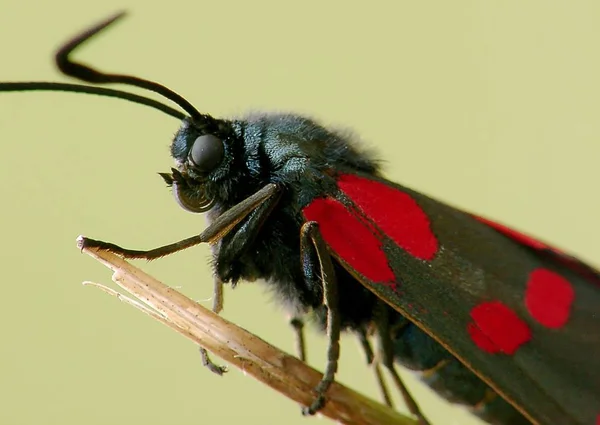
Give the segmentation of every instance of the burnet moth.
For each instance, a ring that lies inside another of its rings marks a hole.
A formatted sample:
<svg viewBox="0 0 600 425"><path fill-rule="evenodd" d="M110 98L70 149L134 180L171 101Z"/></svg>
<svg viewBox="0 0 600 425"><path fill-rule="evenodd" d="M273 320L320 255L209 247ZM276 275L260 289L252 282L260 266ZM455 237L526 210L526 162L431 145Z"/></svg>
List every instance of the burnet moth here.
<svg viewBox="0 0 600 425"><path fill-rule="evenodd" d="M148 98L123 91L96 86L50 82L0 82L0 91L67 91L113 97L152 107L182 121L170 149L176 165L169 173L160 173L181 207L188 211L208 214L210 224L200 235L147 251L125 249L110 243L86 238L85 245L109 250L127 258L155 259L205 242L213 244L215 293L220 294L222 284L261 279L274 288L293 316L292 324L302 342L303 318L310 314L328 335L328 360L314 402L303 411L312 415L327 402L327 390L336 374L341 330L356 333L370 360L387 368L413 413L422 424L429 423L397 375L395 363L422 373L422 379L447 400L467 406L477 415L491 424L600 425L600 323L600 272L555 248L495 222L461 211L383 178L375 159L346 136L326 128L306 117L281 114L254 114L243 118L219 119L200 112L181 96L158 83L127 75L105 73L70 59L73 50L124 15L119 14L79 34L60 49L55 58L62 73L93 84L114 83L140 87L157 93L177 104L184 112ZM215 373L223 372L202 350L205 362ZM370 342L372 336L378 340L378 356L374 357ZM214 310L221 310L220 296L216 298ZM300 343L299 356L304 357L304 347Z"/></svg>

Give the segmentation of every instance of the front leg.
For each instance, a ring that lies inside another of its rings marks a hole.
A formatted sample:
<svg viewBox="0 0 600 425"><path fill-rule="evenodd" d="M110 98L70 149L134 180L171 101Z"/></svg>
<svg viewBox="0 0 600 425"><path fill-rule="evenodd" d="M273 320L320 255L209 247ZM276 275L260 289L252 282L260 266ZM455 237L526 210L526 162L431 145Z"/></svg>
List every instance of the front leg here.
<svg viewBox="0 0 600 425"><path fill-rule="evenodd" d="M317 397L309 407L302 410L304 415L313 415L325 405L326 398L325 394L333 382L338 366L340 351L340 339L341 323L338 302L337 281L335 275L331 256L322 238L316 222L306 222L301 229L301 241L302 265L305 277L309 279L320 271L323 293L323 303L327 309L327 325L326 329L328 341L326 368L322 379L315 389ZM316 256L309 253L314 252Z"/></svg>
<svg viewBox="0 0 600 425"><path fill-rule="evenodd" d="M109 251L124 258L141 258L149 261L158 258L169 255L201 243L215 243L227 236L240 222L247 218L242 227L237 229L232 239L232 243L227 244L224 252L227 258L234 258L244 252L253 242L263 224L270 214L280 198L283 189L275 184L268 184L257 192L231 208L219 216L200 234L174 243L150 250L134 250L123 248L112 243L86 238L79 238L79 248L92 248ZM223 309L223 281L217 272L214 283L213 300L213 312L218 313Z"/></svg>
<svg viewBox="0 0 600 425"><path fill-rule="evenodd" d="M134 250L121 247L112 243L88 238L80 238L78 242L80 249L87 248L93 248L108 251L127 259L139 259L154 260L203 243L208 243L212 244L220 240L226 235L251 213L267 201L273 198L278 198L282 191L281 187L275 184L268 184L260 190L223 213L212 222L202 233L180 241L149 250ZM266 209L266 214L270 213L272 209ZM263 217L263 223L266 217Z"/></svg>
<svg viewBox="0 0 600 425"><path fill-rule="evenodd" d="M91 239L83 238L79 241L80 248L93 248L110 251L124 258L142 258L150 260L165 256L204 242L213 243L220 240L231 232L241 221L248 218L241 228L236 231L232 239L234 243L229 244L226 253L229 258L234 258L243 252L251 245L263 224L279 200L281 193L281 188L274 184L270 184L223 213L200 234L169 245L146 251L126 249L111 243ZM218 313L223 309L223 281L217 273L214 279L213 302L213 312ZM199 347L203 365L216 374L222 375L227 369L212 362L205 348Z"/></svg>
<svg viewBox="0 0 600 425"><path fill-rule="evenodd" d="M218 314L222 310L223 306L223 283L221 279L217 276L214 277L213 298L213 302L212 311ZM228 371L227 367L218 365L211 360L207 350L201 346L199 350L201 357L203 366L208 368L212 372L220 376L221 376Z"/></svg>
<svg viewBox="0 0 600 425"><path fill-rule="evenodd" d="M248 250L253 244L263 225L279 201L281 192L278 192L266 200L251 211L247 215L235 229L222 236L220 245L213 247L213 254L217 260L215 264L213 298L213 303L212 310L218 314L223 308L223 289L224 281L228 281L232 276L235 282L238 278L231 275L232 268L232 264ZM202 359L203 365L216 374L221 375L228 370L226 367L215 364L210 358L206 349L201 347L200 352Z"/></svg>
<svg viewBox="0 0 600 425"><path fill-rule="evenodd" d="M246 270L246 273L240 271L241 264L240 260L249 250L254 245L257 238L274 209L278 204L281 197L281 191L274 194L252 210L239 222L234 231L229 232L221 238L219 244L213 246L213 253L215 260L215 275L222 282L230 282L235 285L241 277L252 280L256 272Z"/></svg>

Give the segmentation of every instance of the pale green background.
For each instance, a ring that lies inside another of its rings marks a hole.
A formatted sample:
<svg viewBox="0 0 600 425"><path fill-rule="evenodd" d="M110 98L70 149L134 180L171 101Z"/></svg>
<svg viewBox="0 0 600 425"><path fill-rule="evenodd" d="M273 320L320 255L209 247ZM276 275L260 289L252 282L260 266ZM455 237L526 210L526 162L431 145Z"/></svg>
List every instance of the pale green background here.
<svg viewBox="0 0 600 425"><path fill-rule="evenodd" d="M53 51L64 39L118 9L127 8L133 15L78 55L102 68L156 79L182 93L201 110L221 117L254 109L289 110L310 114L327 123L352 127L386 159L389 177L456 205L491 216L564 247L598 265L600 240L598 178L600 90L599 79L600 4L596 1L545 1L511 2L471 1L393 1L377 3L251 1L247 2L107 0L92 2L61 0L46 2L3 0L0 4L0 80L61 79L50 62ZM100 292L80 285L81 280L110 281L109 271L77 251L74 238L80 233L134 247L149 248L195 234L204 227L204 219L181 211L155 172L169 170L168 144L179 123L150 109L117 101L71 94L0 94L0 190L2 206L0 261L3 267L0 319L0 424L229 424L323 423L318 419L302 418L296 405L236 370L221 379L202 369L196 347L166 328ZM227 292L225 316L290 352L293 348L292 337L277 305L255 284ZM203 247L143 266L169 284L180 286L195 299L207 300L212 292L207 250ZM375 384L354 341L349 338L343 344L340 381L376 397ZM420 385L413 390L435 425L468 424L463 411L437 401ZM323 368L324 339L315 335L310 338L310 364Z"/></svg>

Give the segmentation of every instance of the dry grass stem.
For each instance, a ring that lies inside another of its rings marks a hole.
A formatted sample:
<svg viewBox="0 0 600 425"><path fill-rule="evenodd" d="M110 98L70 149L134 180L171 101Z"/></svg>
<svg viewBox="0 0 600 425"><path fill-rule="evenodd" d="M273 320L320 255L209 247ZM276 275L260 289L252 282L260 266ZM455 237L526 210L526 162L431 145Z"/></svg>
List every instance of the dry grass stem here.
<svg viewBox="0 0 600 425"><path fill-rule="evenodd" d="M112 279L122 288L137 298L135 300L105 286L89 282L84 284L97 287L145 313L168 326L232 365L298 403L308 405L312 402L314 395L313 389L321 379L322 374L296 358L283 352L254 335L221 317L170 287L165 285L121 258L109 252L86 248L82 250L105 265L113 271ZM334 383L328 393L328 403L319 413L343 424L370 425L381 424L416 425L415 421L338 383Z"/></svg>

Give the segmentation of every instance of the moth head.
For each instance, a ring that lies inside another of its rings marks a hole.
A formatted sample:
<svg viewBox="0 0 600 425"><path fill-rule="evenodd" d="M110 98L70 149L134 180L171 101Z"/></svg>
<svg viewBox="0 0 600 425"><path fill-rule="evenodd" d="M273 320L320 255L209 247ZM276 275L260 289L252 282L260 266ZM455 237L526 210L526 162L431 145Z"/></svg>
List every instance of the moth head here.
<svg viewBox="0 0 600 425"><path fill-rule="evenodd" d="M204 114L200 119L187 118L183 120L182 125L176 134L171 145L171 154L175 161L175 166L170 173L159 173L172 189L175 198L179 205L187 211L197 213L204 212L211 208L213 203L207 194L207 185L216 180L221 176L226 175L231 158L230 145L235 136L229 121L216 119Z"/></svg>
<svg viewBox="0 0 600 425"><path fill-rule="evenodd" d="M227 170L233 159L227 145L236 138L230 121L216 119L200 112L188 100L169 88L157 82L131 75L104 72L72 58L73 52L82 45L123 17L125 13L121 12L85 30L66 42L55 54L55 63L63 74L91 84L87 85L45 81L0 83L0 91L67 91L116 98L148 106L180 120L182 124L171 146L171 153L175 160L175 166L170 173L159 173L172 189L176 200L184 209L194 212L203 212L208 210L212 204L207 195L207 184L211 181L227 182ZM100 86L104 84L120 84L144 89L155 93L175 104L179 109L154 99L125 91ZM230 186L235 185L234 181L229 181Z"/></svg>

